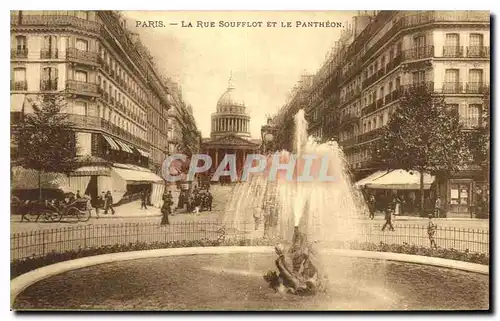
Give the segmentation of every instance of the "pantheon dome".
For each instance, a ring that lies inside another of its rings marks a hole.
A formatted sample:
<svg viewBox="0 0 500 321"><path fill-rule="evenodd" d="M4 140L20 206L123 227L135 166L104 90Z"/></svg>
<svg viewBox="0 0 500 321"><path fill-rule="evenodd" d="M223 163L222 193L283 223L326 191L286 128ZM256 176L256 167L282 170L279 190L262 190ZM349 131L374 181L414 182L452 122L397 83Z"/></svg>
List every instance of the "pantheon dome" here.
<svg viewBox="0 0 500 321"><path fill-rule="evenodd" d="M246 112L246 108L244 102L243 97L232 85L230 79L228 89L222 94L217 103L216 112L211 115L211 139L217 139L229 135L234 135L243 138L250 139L250 127L249 129L250 117Z"/></svg>

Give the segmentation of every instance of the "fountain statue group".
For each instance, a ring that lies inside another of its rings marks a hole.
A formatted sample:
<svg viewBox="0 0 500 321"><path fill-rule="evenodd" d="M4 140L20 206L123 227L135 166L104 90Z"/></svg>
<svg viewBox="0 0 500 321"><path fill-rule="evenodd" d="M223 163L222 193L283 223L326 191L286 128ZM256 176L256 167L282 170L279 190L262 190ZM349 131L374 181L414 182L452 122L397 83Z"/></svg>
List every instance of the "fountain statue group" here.
<svg viewBox="0 0 500 321"><path fill-rule="evenodd" d="M275 262L278 272L274 271L269 271L264 277L270 287L281 293L290 293L298 295L313 295L317 293L326 291L327 280L325 275L322 275L319 269L317 254L311 243L308 242L306 235L300 232L298 227L295 227L293 237L292 244L286 252L284 245L279 243L275 246L275 250L278 257ZM285 253L287 252L288 256L288 261Z"/></svg>

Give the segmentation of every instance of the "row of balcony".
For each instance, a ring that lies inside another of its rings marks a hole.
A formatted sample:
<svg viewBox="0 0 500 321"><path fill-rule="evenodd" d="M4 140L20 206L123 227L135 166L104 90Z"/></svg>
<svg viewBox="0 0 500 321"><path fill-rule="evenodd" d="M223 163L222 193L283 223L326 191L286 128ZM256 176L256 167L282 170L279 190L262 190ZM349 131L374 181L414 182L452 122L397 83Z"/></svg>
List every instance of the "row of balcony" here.
<svg viewBox="0 0 500 321"><path fill-rule="evenodd" d="M71 61L76 62L89 64L96 65L98 64L98 53L82 50L75 48L66 48L66 58ZM27 47L19 47L11 50L11 59L27 59L29 51ZM45 49L40 50L40 59L59 59L59 50L55 48L49 49Z"/></svg>
<svg viewBox="0 0 500 321"><path fill-rule="evenodd" d="M340 141L340 145L345 148L348 147L352 147L358 144L364 143L381 137L381 135L384 129L384 127L380 127L378 128L370 131L345 140Z"/></svg>
<svg viewBox="0 0 500 321"><path fill-rule="evenodd" d="M129 132L110 122L104 119L99 117L80 115L72 114L68 114L68 121L72 123L75 127L93 130L101 130L119 137L126 141L127 141L146 150L149 150L149 143L141 138L135 136Z"/></svg>
<svg viewBox="0 0 500 321"><path fill-rule="evenodd" d="M96 21L92 21L80 18L73 15L43 15L21 14L11 14L11 25L16 26L61 26L74 27L78 29L98 34L101 29L101 25Z"/></svg>
<svg viewBox="0 0 500 321"><path fill-rule="evenodd" d="M121 111L129 117L140 124L144 126L146 126L146 120L143 119L136 114L131 111L130 109L126 108L124 104L115 99L115 97L109 95L109 93L105 91L101 88L97 88L103 101Z"/></svg>

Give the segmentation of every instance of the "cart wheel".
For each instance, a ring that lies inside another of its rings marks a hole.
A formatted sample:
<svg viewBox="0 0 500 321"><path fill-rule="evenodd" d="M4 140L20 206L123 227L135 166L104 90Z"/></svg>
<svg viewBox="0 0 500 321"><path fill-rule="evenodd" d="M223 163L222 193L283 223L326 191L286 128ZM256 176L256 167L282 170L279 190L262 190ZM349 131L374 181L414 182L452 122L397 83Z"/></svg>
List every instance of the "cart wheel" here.
<svg viewBox="0 0 500 321"><path fill-rule="evenodd" d="M61 221L62 217L62 215L58 212L45 212L43 215L45 221L53 222L57 222Z"/></svg>
<svg viewBox="0 0 500 321"><path fill-rule="evenodd" d="M90 219L91 215L91 210L86 210L82 211L78 210L77 214L78 220L82 222L86 222Z"/></svg>

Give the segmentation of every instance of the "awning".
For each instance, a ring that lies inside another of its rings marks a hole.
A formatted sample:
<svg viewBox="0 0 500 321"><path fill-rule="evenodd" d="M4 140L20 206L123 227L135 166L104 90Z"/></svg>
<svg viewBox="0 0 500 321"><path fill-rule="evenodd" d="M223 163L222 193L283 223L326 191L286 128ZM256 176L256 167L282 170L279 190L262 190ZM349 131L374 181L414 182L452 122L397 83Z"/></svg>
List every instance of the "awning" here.
<svg viewBox="0 0 500 321"><path fill-rule="evenodd" d="M150 154L147 152L138 148L136 148L137 151L144 157L145 157L149 158Z"/></svg>
<svg viewBox="0 0 500 321"><path fill-rule="evenodd" d="M26 95L24 94L11 94L11 112L21 112L23 108L23 106L25 99Z"/></svg>
<svg viewBox="0 0 500 321"><path fill-rule="evenodd" d="M156 182L163 182L164 180L160 177L152 172L143 171L128 169L113 167L113 171L117 174L122 178L127 181L127 184L147 183Z"/></svg>
<svg viewBox="0 0 500 321"><path fill-rule="evenodd" d="M107 135L102 134L104 135L103 136L108 143L110 145L111 149L116 150L120 150L120 149L117 144L112 138Z"/></svg>
<svg viewBox="0 0 500 321"><path fill-rule="evenodd" d="M417 171L413 171L409 172L405 170L400 169L398 170L394 170L380 177L373 180L365 185L367 188L376 189L384 189L407 190L416 190L420 189L420 173ZM435 179L435 177L429 174L424 174L424 189L429 189L433 183Z"/></svg>
<svg viewBox="0 0 500 321"><path fill-rule="evenodd" d="M133 154L133 152L131 148L125 143L117 139L116 140L116 141L123 151Z"/></svg>
<svg viewBox="0 0 500 321"><path fill-rule="evenodd" d="M360 186L360 187L372 182L372 181L385 175L389 172L386 171L378 171L362 179L355 183L355 185Z"/></svg>
<svg viewBox="0 0 500 321"><path fill-rule="evenodd" d="M93 175L104 176L108 176L110 175L110 171L108 167L100 165L93 165L89 166L83 166L78 168L71 173L70 172L70 176L89 176Z"/></svg>

